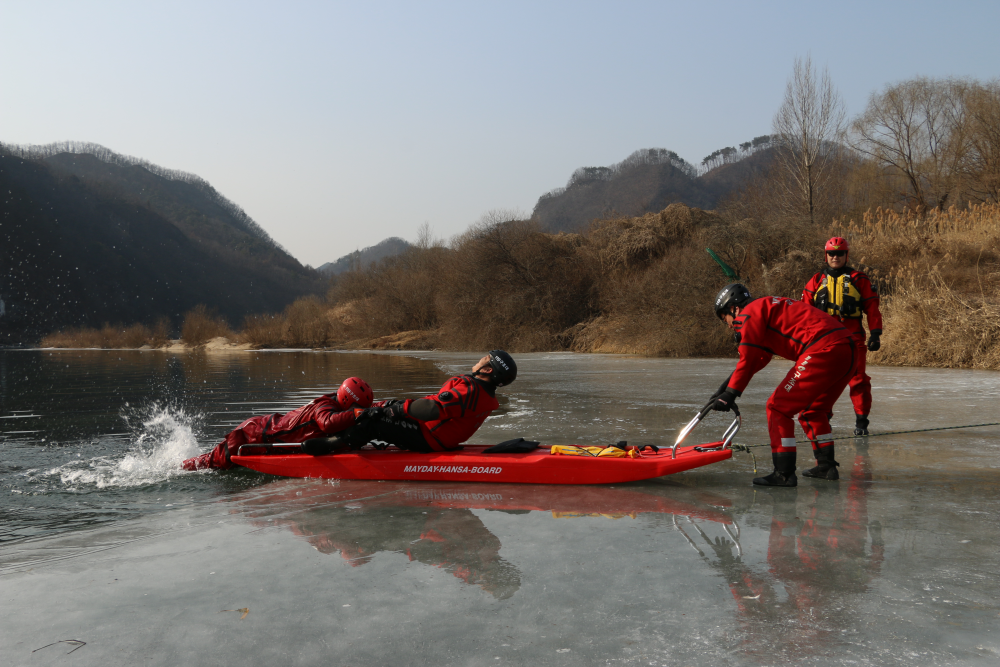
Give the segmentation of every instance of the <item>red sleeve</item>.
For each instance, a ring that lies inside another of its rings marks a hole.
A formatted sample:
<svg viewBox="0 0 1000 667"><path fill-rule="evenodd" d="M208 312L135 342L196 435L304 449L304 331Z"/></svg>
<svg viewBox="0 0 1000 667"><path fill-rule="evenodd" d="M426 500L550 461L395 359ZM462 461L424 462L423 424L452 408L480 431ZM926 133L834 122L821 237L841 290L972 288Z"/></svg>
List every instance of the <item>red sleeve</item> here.
<svg viewBox="0 0 1000 667"><path fill-rule="evenodd" d="M824 274L820 273L814 275L807 283L803 291L802 300L810 305L814 305L815 294L821 285Z"/></svg>
<svg viewBox="0 0 1000 667"><path fill-rule="evenodd" d="M880 302L879 295L871 283L867 275L859 272L855 277L855 284L861 296L861 300L862 308L867 318L867 322L869 330L882 330L882 317L879 306Z"/></svg>
<svg viewBox="0 0 1000 667"><path fill-rule="evenodd" d="M348 410L339 412L332 410L324 410L317 414L316 420L318 428L325 433L330 434L339 432L355 424L354 410Z"/></svg>
<svg viewBox="0 0 1000 667"><path fill-rule="evenodd" d="M773 357L774 352L767 345L766 331L769 315L765 299L759 299L753 301L745 307L738 317L742 320L740 328L741 341L739 347L739 361L727 386L742 393L745 389L753 375L767 365Z"/></svg>
<svg viewBox="0 0 1000 667"><path fill-rule="evenodd" d="M754 374L764 368L773 358L773 354L765 348L749 344L741 343L739 347L739 360L727 387L742 393L746 388Z"/></svg>

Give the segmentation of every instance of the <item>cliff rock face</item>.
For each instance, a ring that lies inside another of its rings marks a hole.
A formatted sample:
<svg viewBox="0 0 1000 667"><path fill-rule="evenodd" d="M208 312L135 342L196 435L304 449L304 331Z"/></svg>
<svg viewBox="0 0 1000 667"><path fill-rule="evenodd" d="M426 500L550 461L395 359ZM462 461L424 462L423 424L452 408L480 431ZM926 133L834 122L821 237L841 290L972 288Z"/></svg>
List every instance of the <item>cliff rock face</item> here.
<svg viewBox="0 0 1000 667"><path fill-rule="evenodd" d="M300 295L322 291L326 282L316 271L302 266L236 206L195 176L160 169L94 146L99 155L38 150L32 152L0 145L0 298L5 303L0 315L0 345L32 341L42 334L67 326L101 326L104 322L151 323L166 317L176 326L183 313L202 302L236 325L249 313L279 311Z"/></svg>
<svg viewBox="0 0 1000 667"><path fill-rule="evenodd" d="M610 167L581 168L575 171L566 187L557 189L540 197L533 211L533 216L548 232L580 232L594 220L611 217L639 216L660 211L675 202L702 209L713 209L728 196L742 188L773 159L773 150L763 148L741 156L700 171L671 152L663 149L646 149L638 151L622 162Z"/></svg>

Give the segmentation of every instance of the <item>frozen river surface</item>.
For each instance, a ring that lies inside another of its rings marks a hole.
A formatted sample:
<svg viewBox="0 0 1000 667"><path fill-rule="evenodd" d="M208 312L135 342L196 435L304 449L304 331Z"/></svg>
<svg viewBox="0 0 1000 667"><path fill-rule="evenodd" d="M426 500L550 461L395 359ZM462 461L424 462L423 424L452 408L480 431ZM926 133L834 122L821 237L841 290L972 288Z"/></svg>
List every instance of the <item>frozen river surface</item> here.
<svg viewBox="0 0 1000 667"><path fill-rule="evenodd" d="M380 398L422 396L471 365L480 355L281 352L175 356L159 352L0 351L0 662L4 665L1000 665L999 427L837 440L840 482L801 479L795 489L754 489L752 460L747 453L703 469L641 483L598 487L286 480L244 471L186 473L176 469L181 459L206 449L247 416L295 408L354 374L367 378ZM520 435L548 443L668 443L732 369L732 360L675 360L571 354L519 354L520 376L474 440L492 443ZM875 367L872 433L997 421L1000 373ZM737 443L766 443L763 403L788 366L776 361L756 377L741 402L746 424ZM728 420L713 414L688 441L717 439ZM848 436L854 419L846 397L837 405L833 434ZM764 472L770 471L768 449L753 449Z"/></svg>

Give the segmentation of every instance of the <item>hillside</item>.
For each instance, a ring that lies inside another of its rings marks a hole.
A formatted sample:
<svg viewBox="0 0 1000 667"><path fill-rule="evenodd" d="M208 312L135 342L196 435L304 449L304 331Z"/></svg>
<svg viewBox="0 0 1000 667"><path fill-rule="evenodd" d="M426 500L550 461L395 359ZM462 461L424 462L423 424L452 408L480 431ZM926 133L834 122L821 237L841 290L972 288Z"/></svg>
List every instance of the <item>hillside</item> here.
<svg viewBox="0 0 1000 667"><path fill-rule="evenodd" d="M702 209L714 209L721 201L747 184L754 173L766 166L772 158L772 149L767 147L767 137L758 137L755 141L741 144L740 149L728 148L715 152L704 160L701 170L686 162L671 151L663 149L646 149L637 151L620 163L607 167L591 167L576 169L565 188L559 188L540 197L533 211L533 218L538 220L545 230L552 232L579 232L594 220L614 216L638 216L659 211L675 202Z"/></svg>
<svg viewBox="0 0 1000 667"><path fill-rule="evenodd" d="M175 327L184 313L202 302L237 326L247 314L280 310L300 295L321 292L327 283L320 274L299 264L251 219L199 177L166 170L90 145L69 145L72 150L90 149L89 153L70 153L55 147L24 149L0 145L0 264L0 296L6 304L0 324L0 345L27 341L64 326L99 326L105 322L150 323L167 317Z"/></svg>
<svg viewBox="0 0 1000 667"><path fill-rule="evenodd" d="M363 268L382 259L398 255L411 247L410 243L398 237L390 237L375 245L364 248L345 255L334 261L323 264L317 270L326 275L337 275L347 271Z"/></svg>

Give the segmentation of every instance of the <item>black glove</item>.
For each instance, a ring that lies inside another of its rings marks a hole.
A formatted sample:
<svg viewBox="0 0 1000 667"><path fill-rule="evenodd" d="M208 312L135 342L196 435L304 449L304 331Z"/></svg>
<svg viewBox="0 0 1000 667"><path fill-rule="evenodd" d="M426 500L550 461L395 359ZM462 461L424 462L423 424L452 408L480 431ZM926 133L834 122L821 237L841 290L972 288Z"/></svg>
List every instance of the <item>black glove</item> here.
<svg viewBox="0 0 1000 667"><path fill-rule="evenodd" d="M382 409L384 415L394 418L400 418L407 417L405 406L405 401L399 400L393 400L386 404Z"/></svg>
<svg viewBox="0 0 1000 667"><path fill-rule="evenodd" d="M738 347L741 343L742 337L741 332L735 332L734 335L734 340Z"/></svg>
<svg viewBox="0 0 1000 667"><path fill-rule="evenodd" d="M355 413L355 423L360 424L367 422L374 419L379 419L385 414L385 408L379 407L371 407Z"/></svg>
<svg viewBox="0 0 1000 667"><path fill-rule="evenodd" d="M881 330L874 330L870 332L870 336L867 345L868 350L873 352L879 350L881 345L880 340Z"/></svg>
<svg viewBox="0 0 1000 667"><path fill-rule="evenodd" d="M719 396L715 397L710 407L713 410L727 412L732 409L738 396L736 392L727 388Z"/></svg>
<svg viewBox="0 0 1000 667"><path fill-rule="evenodd" d="M731 374L720 386L716 392L711 396L710 401L713 401L718 398L728 389L728 384L733 376Z"/></svg>

